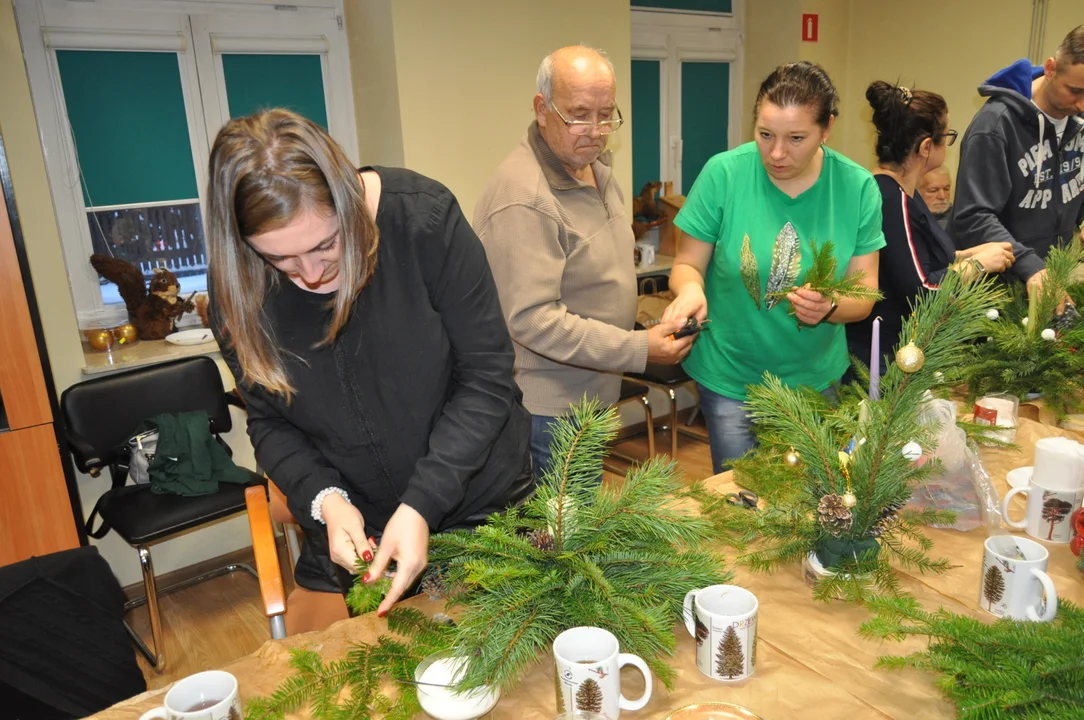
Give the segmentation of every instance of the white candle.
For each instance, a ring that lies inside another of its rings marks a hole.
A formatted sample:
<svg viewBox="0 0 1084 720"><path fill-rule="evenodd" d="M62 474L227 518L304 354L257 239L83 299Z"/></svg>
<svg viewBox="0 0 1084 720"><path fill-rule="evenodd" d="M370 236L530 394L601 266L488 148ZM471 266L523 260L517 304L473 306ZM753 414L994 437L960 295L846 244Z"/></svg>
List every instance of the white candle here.
<svg viewBox="0 0 1084 720"><path fill-rule="evenodd" d="M1079 443L1064 437L1049 437L1038 440L1035 445L1034 458L1034 480L1051 489L1076 489L1081 487L1084 480L1082 476L1081 456Z"/></svg>

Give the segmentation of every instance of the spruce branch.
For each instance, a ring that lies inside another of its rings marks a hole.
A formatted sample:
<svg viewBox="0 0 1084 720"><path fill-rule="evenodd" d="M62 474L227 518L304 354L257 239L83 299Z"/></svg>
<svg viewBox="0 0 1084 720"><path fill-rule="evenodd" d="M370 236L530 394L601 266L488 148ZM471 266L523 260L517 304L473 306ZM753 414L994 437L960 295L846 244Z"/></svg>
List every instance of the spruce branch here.
<svg viewBox="0 0 1084 720"><path fill-rule="evenodd" d="M913 636L926 638L929 644L925 650L904 656L887 656L879 659L875 667L890 669L916 668L938 674L937 686L958 707L958 717L968 720L1025 718L1084 717L1084 661L1079 653L1084 638L1084 611L1069 602L1060 600L1057 615L1051 623L1017 622L1005 619L990 624L943 610L925 611L912 597L874 598L868 602L873 616L859 627L859 635L867 639L900 641Z"/></svg>
<svg viewBox="0 0 1084 720"><path fill-rule="evenodd" d="M839 276L838 262L835 256L834 242L829 241L819 244L815 241L811 241L813 251L811 265L805 276L802 288L813 290L834 302L844 298L875 302L883 297L882 292L863 283L866 278L864 271ZM776 291L767 293L765 299L777 303L786 299L787 295L797 289L796 285ZM787 312L794 314L792 305Z"/></svg>

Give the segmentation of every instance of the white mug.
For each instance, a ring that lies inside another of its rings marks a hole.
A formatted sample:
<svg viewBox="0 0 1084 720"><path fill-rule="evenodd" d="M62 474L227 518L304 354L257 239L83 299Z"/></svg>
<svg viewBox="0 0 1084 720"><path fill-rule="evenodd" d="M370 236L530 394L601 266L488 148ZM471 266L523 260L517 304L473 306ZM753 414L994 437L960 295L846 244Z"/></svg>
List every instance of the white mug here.
<svg viewBox="0 0 1084 720"><path fill-rule="evenodd" d="M996 535L988 538L984 544L983 573L980 579L979 602L981 608L998 617L1024 620L1048 622L1054 618L1057 608L1057 596L1053 582L1046 572L1049 553L1041 544L1026 538L1009 535Z"/></svg>
<svg viewBox="0 0 1084 720"><path fill-rule="evenodd" d="M1025 529L1028 535L1040 540L1053 543L1068 543L1073 535L1069 516L1081 506L1084 495L1084 488L1059 490L1047 487L1034 473L1029 485L1010 489L1003 498L1001 512L1007 526L1017 529ZM1009 516L1008 510L1011 499L1018 494L1027 494L1026 514L1023 521L1013 521Z"/></svg>
<svg viewBox="0 0 1084 720"><path fill-rule="evenodd" d="M558 699L558 712L583 711L601 713L612 720L617 720L621 710L639 710L647 704L652 692L652 676L645 662L638 656L619 652L619 640L611 633L599 627L576 627L562 632L553 642L553 652L556 666ZM633 664L645 677L645 689L641 698L631 701L620 693L620 667Z"/></svg>
<svg viewBox="0 0 1084 720"><path fill-rule="evenodd" d="M238 684L236 678L228 672L215 670L202 672L189 676L175 683L165 696L164 705L144 713L139 720L244 720L238 693Z"/></svg>
<svg viewBox="0 0 1084 720"><path fill-rule="evenodd" d="M754 594L743 588L731 585L714 585L687 593L684 602L684 616L687 629L695 639L697 666L702 673L714 679L725 681L741 681L752 675L755 669L758 609L758 601Z"/></svg>

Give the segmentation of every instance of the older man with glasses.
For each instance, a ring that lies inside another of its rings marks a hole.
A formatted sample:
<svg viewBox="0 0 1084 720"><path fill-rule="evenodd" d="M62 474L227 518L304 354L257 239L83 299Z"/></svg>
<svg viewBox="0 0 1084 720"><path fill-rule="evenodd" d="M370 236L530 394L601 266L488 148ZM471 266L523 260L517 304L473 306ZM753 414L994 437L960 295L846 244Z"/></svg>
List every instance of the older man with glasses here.
<svg viewBox="0 0 1084 720"><path fill-rule="evenodd" d="M574 45L556 51L541 61L533 104L535 117L523 140L500 165L475 208L474 227L486 249L516 353L515 376L533 418L531 443L536 472L540 474L549 465L550 425L585 395L611 404L618 399L622 373L643 371L648 361L670 364L680 361L689 350L693 338L673 339L682 322L661 323L645 331L634 331L637 287L633 258L634 238L622 193L613 175L606 139L624 123L617 105L614 68L602 52Z"/></svg>

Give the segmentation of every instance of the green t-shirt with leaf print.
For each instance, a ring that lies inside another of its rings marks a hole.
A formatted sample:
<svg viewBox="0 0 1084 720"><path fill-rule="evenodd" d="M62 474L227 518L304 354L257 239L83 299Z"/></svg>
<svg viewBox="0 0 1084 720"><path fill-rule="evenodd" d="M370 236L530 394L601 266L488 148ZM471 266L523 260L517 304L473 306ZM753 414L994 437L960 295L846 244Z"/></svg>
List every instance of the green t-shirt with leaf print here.
<svg viewBox="0 0 1084 720"><path fill-rule="evenodd" d="M700 333L683 365L688 374L708 389L730 398L744 400L747 386L761 383L765 370L777 376L788 386L805 385L820 391L837 381L850 366L844 326L830 323L799 329L796 318L788 313L789 303L784 299L773 304L766 296L771 275L783 289L802 284L812 261L813 243L833 242L839 277L843 276L852 257L873 253L886 245L882 231L881 196L871 172L825 146L821 174L811 188L793 199L772 184L753 142L711 157L694 183L674 223L689 236L715 245L704 282L711 330ZM743 245L746 237L756 268L746 253L743 276Z"/></svg>

